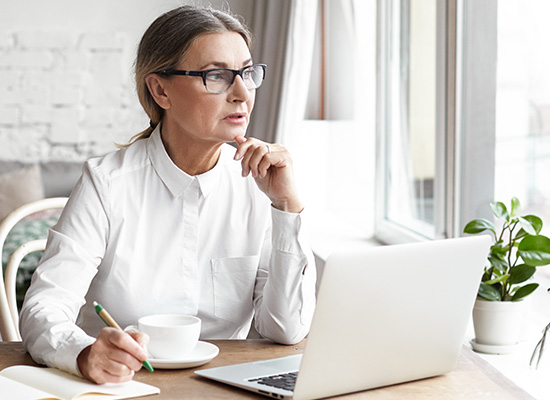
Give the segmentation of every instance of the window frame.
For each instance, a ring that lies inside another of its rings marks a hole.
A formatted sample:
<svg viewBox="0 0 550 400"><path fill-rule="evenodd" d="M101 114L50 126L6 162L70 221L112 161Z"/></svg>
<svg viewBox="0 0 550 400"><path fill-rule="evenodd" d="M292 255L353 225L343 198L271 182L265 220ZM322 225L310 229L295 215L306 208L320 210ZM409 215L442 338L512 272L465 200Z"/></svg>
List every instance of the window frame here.
<svg viewBox="0 0 550 400"><path fill-rule="evenodd" d="M456 163L457 174L456 179L455 212L453 231L455 236L459 236L466 223L475 218L484 218L492 220L493 216L489 204L494 202L496 133L496 86L497 64L497 0L477 1L457 0L457 55L456 72L457 80L455 138L457 144Z"/></svg>
<svg viewBox="0 0 550 400"><path fill-rule="evenodd" d="M389 108L389 57L391 41L391 7L397 3L405 4L411 0L377 1L377 67L376 184L375 238L383 243L392 244L460 236L466 221L478 217L490 218L489 203L493 201L494 190L495 128L496 61L496 0L477 2L463 0L437 1L436 16L436 166L434 181L434 237L429 237L387 218L386 210L387 198L387 148ZM476 44L480 36L485 40L482 47ZM491 40L494 45L487 45Z"/></svg>

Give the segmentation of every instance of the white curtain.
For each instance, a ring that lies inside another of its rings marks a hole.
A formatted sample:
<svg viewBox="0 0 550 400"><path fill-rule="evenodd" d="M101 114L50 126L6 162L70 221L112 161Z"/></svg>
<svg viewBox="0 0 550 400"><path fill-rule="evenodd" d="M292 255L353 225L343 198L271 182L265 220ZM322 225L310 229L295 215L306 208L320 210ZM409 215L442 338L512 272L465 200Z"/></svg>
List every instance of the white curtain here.
<svg viewBox="0 0 550 400"><path fill-rule="evenodd" d="M312 65L314 48L318 5L318 0L292 0L291 5L284 71L283 73L285 78L282 85L281 105L277 123L276 137L277 141L283 142L298 129L304 119L309 89L310 75Z"/></svg>
<svg viewBox="0 0 550 400"><path fill-rule="evenodd" d="M318 0L255 0L253 4L253 16L249 24L255 35L254 61L268 64L266 79L263 85L257 92L256 104L249 129L249 135L271 142L282 142L303 119L307 98L313 51L315 30L317 15Z"/></svg>
<svg viewBox="0 0 550 400"><path fill-rule="evenodd" d="M248 131L249 135L270 142L276 141L277 118L280 111L281 87L284 80L283 74L286 54L286 41L289 23L290 7L290 1L266 0L254 0L252 4L252 18L248 23L254 34L254 42L253 57L255 63L264 63L268 65L265 79L261 88L257 90L255 107Z"/></svg>

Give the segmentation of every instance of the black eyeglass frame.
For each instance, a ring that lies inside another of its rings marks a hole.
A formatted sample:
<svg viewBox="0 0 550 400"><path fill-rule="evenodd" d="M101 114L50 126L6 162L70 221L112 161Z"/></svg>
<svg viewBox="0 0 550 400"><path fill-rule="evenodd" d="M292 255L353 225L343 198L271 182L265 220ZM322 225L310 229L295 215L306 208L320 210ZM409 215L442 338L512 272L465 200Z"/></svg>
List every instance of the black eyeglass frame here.
<svg viewBox="0 0 550 400"><path fill-rule="evenodd" d="M159 72L160 75L171 76L175 75L182 76L197 76L202 78L205 87L208 92L206 78L208 73L215 71L229 71L233 73L233 76L230 83L228 87L225 91L221 92L209 92L218 94L223 93L229 89L233 84L236 77L238 75L244 80L243 73L246 69L257 67L261 67L263 71L262 82L265 78L267 64L253 64L237 70L226 68L219 68L211 69L200 71L182 70L172 69L163 70ZM259 85L253 89L255 89L261 86Z"/></svg>

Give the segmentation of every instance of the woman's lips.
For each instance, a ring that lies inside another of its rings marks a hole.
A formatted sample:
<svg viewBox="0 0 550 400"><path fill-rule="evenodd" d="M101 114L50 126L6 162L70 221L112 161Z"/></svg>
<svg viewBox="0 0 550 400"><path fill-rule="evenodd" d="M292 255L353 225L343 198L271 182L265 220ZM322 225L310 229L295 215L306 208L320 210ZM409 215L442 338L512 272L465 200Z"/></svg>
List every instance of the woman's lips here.
<svg viewBox="0 0 550 400"><path fill-rule="evenodd" d="M246 123L246 113L234 113L225 117L224 120L230 123L239 125L240 124Z"/></svg>

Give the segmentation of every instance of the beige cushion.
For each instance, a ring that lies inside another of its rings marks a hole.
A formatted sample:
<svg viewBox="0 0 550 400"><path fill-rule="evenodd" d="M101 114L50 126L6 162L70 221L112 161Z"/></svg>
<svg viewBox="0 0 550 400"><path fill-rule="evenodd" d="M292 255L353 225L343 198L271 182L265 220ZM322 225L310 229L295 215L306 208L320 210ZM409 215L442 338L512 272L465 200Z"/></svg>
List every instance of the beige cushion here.
<svg viewBox="0 0 550 400"><path fill-rule="evenodd" d="M44 191L41 176L40 167L36 164L21 169L0 175L0 222L12 211L20 206L33 201L39 200L44 198Z"/></svg>

